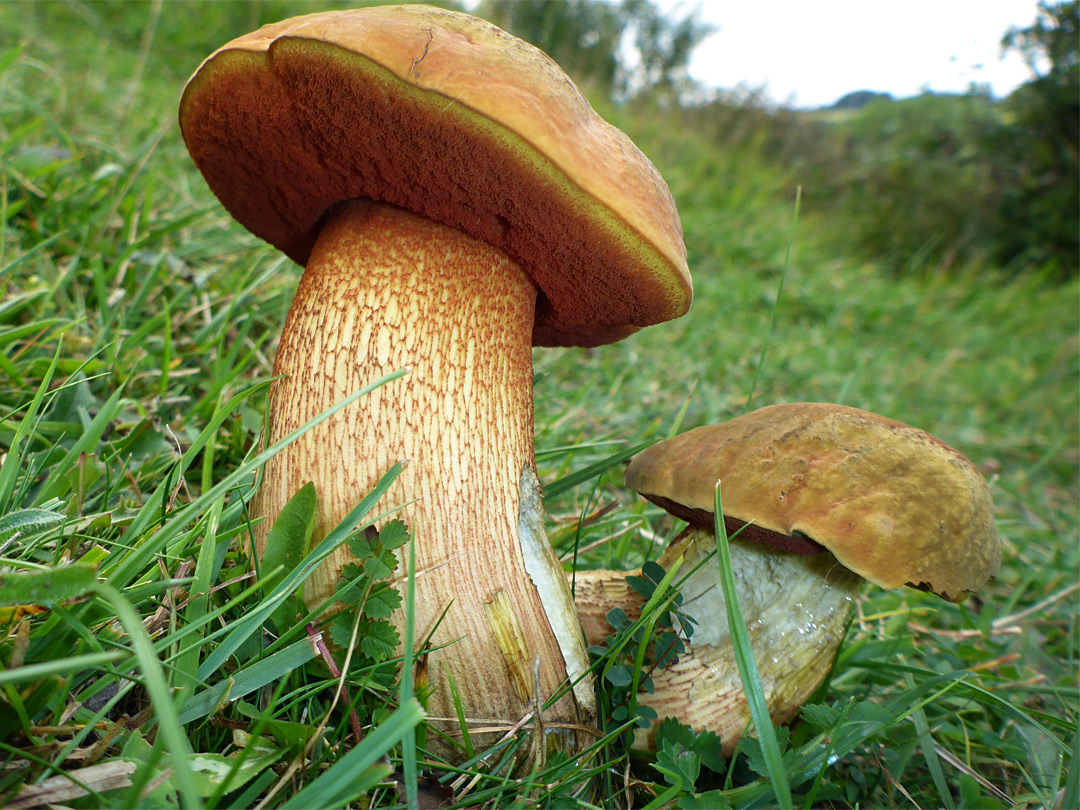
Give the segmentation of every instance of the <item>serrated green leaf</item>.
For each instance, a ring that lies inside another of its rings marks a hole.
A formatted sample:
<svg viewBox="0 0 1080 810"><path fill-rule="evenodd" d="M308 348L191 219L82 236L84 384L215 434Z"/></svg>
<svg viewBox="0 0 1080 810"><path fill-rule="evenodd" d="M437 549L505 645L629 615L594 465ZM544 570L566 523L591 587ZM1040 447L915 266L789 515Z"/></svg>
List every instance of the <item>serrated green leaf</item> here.
<svg viewBox="0 0 1080 810"><path fill-rule="evenodd" d="M0 606L40 604L56 604L83 596L93 591L97 584L97 566L73 563L58 568L42 570L0 573Z"/></svg>
<svg viewBox="0 0 1080 810"><path fill-rule="evenodd" d="M383 549L388 550L395 550L403 546L409 542L410 536L407 526L403 521L397 520L392 520L385 525L380 532L379 537L379 542Z"/></svg>
<svg viewBox="0 0 1080 810"><path fill-rule="evenodd" d="M832 706L821 704L806 704L800 708L801 717L813 725L820 730L827 731L834 727L838 721L840 716L840 712Z"/></svg>
<svg viewBox="0 0 1080 810"><path fill-rule="evenodd" d="M713 790L697 794L686 794L679 799L676 806L679 810L727 810L732 806L725 792L721 790Z"/></svg>
<svg viewBox="0 0 1080 810"><path fill-rule="evenodd" d="M848 709L846 715L834 706L822 704L808 704L803 706L800 711L804 719L822 731L830 731L838 725L842 719L848 723L868 723L883 727L896 722L896 714L887 708L871 701L862 701Z"/></svg>
<svg viewBox="0 0 1080 810"><path fill-rule="evenodd" d="M370 623L363 631L363 635L360 642L361 652L373 661L377 663L387 659L392 656L394 651L400 642L400 638L396 630L387 621L376 621Z"/></svg>
<svg viewBox="0 0 1080 810"><path fill-rule="evenodd" d="M767 778L771 775L770 766L759 738L746 736L741 739L739 744L742 752L750 769ZM778 748L781 754L781 759L786 772L792 768L794 762L795 752L788 749L789 729L785 726L774 726L773 727Z"/></svg>
<svg viewBox="0 0 1080 810"><path fill-rule="evenodd" d="M678 780L671 777L676 774L681 778L684 786L690 788L695 784L700 773L701 761L700 757L696 752L685 749L682 745L668 742L662 749L658 750L655 767L668 778L671 784L678 784Z"/></svg>
<svg viewBox="0 0 1080 810"><path fill-rule="evenodd" d="M342 649L347 649L351 642L353 625L355 620L355 613L351 611L337 613L329 623L328 632L329 636L333 644Z"/></svg>
<svg viewBox="0 0 1080 810"><path fill-rule="evenodd" d="M359 560L365 560L373 556L376 551L376 545L372 535L374 531L370 526L363 530L350 535L347 542L351 553Z"/></svg>
<svg viewBox="0 0 1080 810"><path fill-rule="evenodd" d="M364 614L373 619L387 619L400 607L402 600L399 592L385 583L381 583L373 588L364 604Z"/></svg>
<svg viewBox="0 0 1080 810"><path fill-rule="evenodd" d="M389 578L393 571L392 567L387 566L381 557L377 556L373 556L364 561L364 571L367 576L374 580L381 580Z"/></svg>
<svg viewBox="0 0 1080 810"><path fill-rule="evenodd" d="M362 599L369 581L360 565L355 563L349 563L343 566L336 586L335 599L349 606L354 605Z"/></svg>
<svg viewBox="0 0 1080 810"><path fill-rule="evenodd" d="M849 715L849 720L853 722L863 722L880 724L884 726L896 722L897 714L882 705L869 701L863 701L855 706Z"/></svg>

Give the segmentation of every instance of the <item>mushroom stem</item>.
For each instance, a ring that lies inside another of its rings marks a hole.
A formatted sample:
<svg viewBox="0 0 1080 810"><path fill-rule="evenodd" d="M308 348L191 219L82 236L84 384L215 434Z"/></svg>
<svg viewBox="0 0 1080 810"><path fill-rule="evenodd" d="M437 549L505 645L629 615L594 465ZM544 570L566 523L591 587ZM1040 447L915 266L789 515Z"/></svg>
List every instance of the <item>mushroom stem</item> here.
<svg viewBox="0 0 1080 810"><path fill-rule="evenodd" d="M763 690L774 723L787 723L829 674L864 580L844 568L827 552L811 556L791 554L760 543L734 540L729 545L739 604L748 628ZM724 755L729 757L751 718L730 638L717 560L711 558L681 585L682 612L697 623L679 660L651 673L655 691L638 695L639 702L653 708L660 718L673 717L697 730L710 730L720 735ZM575 599L588 644L600 644L612 631L605 617L612 608L621 608L632 621L639 617L645 600L626 583L626 577L641 572L577 571ZM683 555L679 580L715 550L715 537L707 530L690 527L664 553L659 563L667 569ZM656 723L636 735L636 745L653 749Z"/></svg>
<svg viewBox="0 0 1080 810"><path fill-rule="evenodd" d="M428 704L435 727L449 735L460 734L446 675L452 674L467 718L478 725L510 728L534 707L535 688L542 703L586 671L588 664L568 587L545 537L529 529L520 537L519 524L535 525L538 508L534 481L531 342L537 289L528 275L502 251L438 223L388 205L356 200L338 205L327 217L304 273L282 334L268 406L268 442L276 441L364 385L394 370L408 367L411 373L381 388L305 434L267 464L253 513L267 518L256 530L255 549L261 556L269 527L290 497L310 480L315 484L320 509L315 541L332 529L400 458L410 462L373 514L393 509L410 526L416 547L416 639L425 639L449 604L449 611L432 636L429 666L434 690ZM593 720L591 685L584 682L565 694L543 718L544 723L582 724ZM306 582L305 602L314 607L331 595L341 567L353 558L342 547ZM510 610L518 644L510 657L489 618L496 602L502 614ZM574 751L573 732L557 731L568 738L548 742Z"/></svg>

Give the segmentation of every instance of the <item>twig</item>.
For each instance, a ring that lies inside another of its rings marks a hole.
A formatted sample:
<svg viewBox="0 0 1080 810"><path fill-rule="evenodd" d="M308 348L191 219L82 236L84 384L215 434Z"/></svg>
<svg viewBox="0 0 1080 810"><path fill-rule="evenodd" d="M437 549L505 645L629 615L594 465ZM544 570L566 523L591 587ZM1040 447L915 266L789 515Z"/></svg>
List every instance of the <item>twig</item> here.
<svg viewBox="0 0 1080 810"><path fill-rule="evenodd" d="M935 746L938 756L940 757L959 771L975 779L980 785L988 790L1010 806L1014 807L1017 804L1006 794L947 750L939 746Z"/></svg>
<svg viewBox="0 0 1080 810"><path fill-rule="evenodd" d="M335 699L346 691L345 679L323 638L322 633L315 622L306 625L309 639L328 667L333 677L339 680L338 690ZM349 700L349 712L350 722L358 745L362 740L362 733L358 715Z"/></svg>
<svg viewBox="0 0 1080 810"><path fill-rule="evenodd" d="M1059 600L1080 589L1080 583L1070 586L1034 605L1018 613L1011 616L1002 617L993 621L990 625L996 629L1012 624L1024 618L1033 613L1037 612Z"/></svg>
<svg viewBox="0 0 1080 810"><path fill-rule="evenodd" d="M576 555L580 555L592 550L617 538L631 530L642 525L642 521L639 520L628 525L622 529L616 532L594 541L583 547L568 552L560 558L560 562L566 562L571 559Z"/></svg>
<svg viewBox="0 0 1080 810"><path fill-rule="evenodd" d="M975 637L982 637L985 631L977 629L969 629L953 631L939 630L912 622L908 622L907 627L919 633L932 634L944 638L956 640ZM990 627L989 633L995 635L1010 635L1022 633L1022 629L1017 627L997 628Z"/></svg>
<svg viewBox="0 0 1080 810"><path fill-rule="evenodd" d="M340 689L335 692L333 700L315 730L310 736L302 751L296 756L274 784L270 788L260 802L255 806L254 810L264 810L281 789L285 786L307 758L321 737L337 704L340 693ZM344 670L348 671L355 643L359 619L358 614L349 648L347 651Z"/></svg>
<svg viewBox="0 0 1080 810"><path fill-rule="evenodd" d="M895 777L888 768L880 756L876 751L874 757L878 765L884 773L888 781L903 794L903 796L918 810L922 810L918 804L904 787Z"/></svg>

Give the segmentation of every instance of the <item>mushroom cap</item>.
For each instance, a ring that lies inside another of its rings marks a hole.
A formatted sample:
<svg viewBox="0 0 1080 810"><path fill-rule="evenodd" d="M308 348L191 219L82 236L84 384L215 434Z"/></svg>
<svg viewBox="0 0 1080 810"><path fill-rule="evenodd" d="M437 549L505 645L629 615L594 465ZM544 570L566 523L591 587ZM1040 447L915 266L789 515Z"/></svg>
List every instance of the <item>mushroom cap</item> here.
<svg viewBox="0 0 1080 810"><path fill-rule="evenodd" d="M641 327L678 317L689 309L692 292L680 222L671 194L658 172L625 135L602 120L558 66L541 51L486 22L465 14L412 4L312 14L273 24L229 42L206 59L188 82L180 103L180 125L189 151L214 193L241 224L303 265L307 262L325 212L341 200L368 198L396 205L452 226L504 250L531 274L540 289L534 338L536 345L599 345L621 339Z"/></svg>
<svg viewBox="0 0 1080 810"><path fill-rule="evenodd" d="M962 454L920 429L866 411L827 403L794 403L766 407L722 424L700 427L647 448L632 461L626 472L626 484L657 503L673 502L687 510L714 513L714 486L720 481L724 515L782 535L804 535L830 551L847 568L884 589L912 585L954 600L978 588L998 572L1001 554L989 489L982 475Z"/></svg>

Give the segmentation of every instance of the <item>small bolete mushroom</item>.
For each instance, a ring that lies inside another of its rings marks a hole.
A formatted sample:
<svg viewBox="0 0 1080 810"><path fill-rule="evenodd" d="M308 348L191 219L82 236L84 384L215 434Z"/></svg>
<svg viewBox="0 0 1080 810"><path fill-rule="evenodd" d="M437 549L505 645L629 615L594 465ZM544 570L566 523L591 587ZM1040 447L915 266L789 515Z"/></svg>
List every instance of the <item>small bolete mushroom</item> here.
<svg viewBox="0 0 1080 810"><path fill-rule="evenodd" d="M722 424L698 428L648 448L632 460L625 475L628 486L690 524L659 559L662 566L689 572L714 550L714 487L720 481L725 528L732 539L730 551L739 604L748 629L773 722L787 722L830 672L864 579L887 590L909 584L955 601L978 588L999 571L1000 553L990 492L981 474L963 455L922 430L863 410L823 403L796 403L766 407ZM717 562L709 560L682 584L682 611L697 622L684 654L673 665L652 672L654 692L638 699L665 717L720 734L725 754L730 753L750 718L728 630ZM576 576L576 603L589 644L599 643L611 631L604 617L616 606L635 619L644 601L626 582L626 572L579 571ZM647 747L656 727L639 736Z"/></svg>
<svg viewBox="0 0 1080 810"><path fill-rule="evenodd" d="M283 504L309 480L317 487L322 533L336 525L397 459L410 462L378 509L398 506L416 541L416 628L424 638L446 612L431 641L429 710L436 729L454 736L458 726L447 675L452 675L477 748L497 738L541 703L566 690L542 718L550 744L573 751L589 737L572 727L593 722L595 710L583 641L563 574L544 533L533 446L531 346L596 346L685 313L692 291L676 207L659 173L625 135L601 120L562 71L545 54L482 20L422 5L312 14L269 26L230 42L209 56L187 83L179 109L185 145L215 194L240 223L306 268L282 334L268 406L268 441L275 442L382 374L408 367L411 371L313 429L267 463L255 504L257 554ZM315 606L330 596L349 551L343 549L306 584L305 600Z"/></svg>

